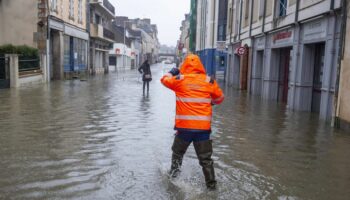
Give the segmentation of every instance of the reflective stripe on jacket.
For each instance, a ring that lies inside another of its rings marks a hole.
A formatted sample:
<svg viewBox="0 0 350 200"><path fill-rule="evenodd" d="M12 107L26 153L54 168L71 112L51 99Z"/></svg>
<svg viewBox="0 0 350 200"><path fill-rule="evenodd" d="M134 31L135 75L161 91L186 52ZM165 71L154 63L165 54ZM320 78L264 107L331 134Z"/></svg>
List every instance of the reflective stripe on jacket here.
<svg viewBox="0 0 350 200"><path fill-rule="evenodd" d="M175 128L183 129L202 130L211 130L212 104L220 104L224 99L224 95L218 84L205 74L205 70L197 55L188 55L180 69L181 75L173 77L171 74L167 74L162 77L161 82L167 87L176 93L176 107Z"/></svg>

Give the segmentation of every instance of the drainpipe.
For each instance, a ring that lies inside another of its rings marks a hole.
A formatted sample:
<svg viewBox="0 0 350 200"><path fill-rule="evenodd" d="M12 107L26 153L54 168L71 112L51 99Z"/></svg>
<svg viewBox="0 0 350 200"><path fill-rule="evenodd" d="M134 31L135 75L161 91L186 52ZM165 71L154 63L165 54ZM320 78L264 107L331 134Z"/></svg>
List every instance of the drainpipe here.
<svg viewBox="0 0 350 200"><path fill-rule="evenodd" d="M50 57L49 59L50 53L49 55L50 47L50 11L49 2L48 0L46 1L47 9L47 10L49 13L47 16L47 31L46 48L46 76L45 78L47 79L47 83L50 83Z"/></svg>
<svg viewBox="0 0 350 200"><path fill-rule="evenodd" d="M263 14L262 27L262 32L264 35L265 30L265 26L266 14L266 0L262 1L264 2Z"/></svg>
<svg viewBox="0 0 350 200"><path fill-rule="evenodd" d="M215 41L215 26L216 22L215 24L216 16L216 0L213 0L214 5L213 8L214 9L213 12L213 21L212 36L212 44L213 52L212 65L212 69L213 71L214 70L214 72L212 71L212 76L214 75L214 79L216 75L216 70L215 70L213 68L213 67L215 63L215 56L214 51L215 53L214 49Z"/></svg>
<svg viewBox="0 0 350 200"><path fill-rule="evenodd" d="M299 10L300 4L300 0L296 0L296 4L295 19L295 24L298 24L299 16Z"/></svg>
<svg viewBox="0 0 350 200"><path fill-rule="evenodd" d="M232 37L233 27L233 11L234 1L236 0L232 0L231 3L231 11L230 15L231 13L230 18L230 24L231 22L230 27L231 27L230 31L229 44L231 44Z"/></svg>
<svg viewBox="0 0 350 200"><path fill-rule="evenodd" d="M254 0L251 0L250 11L250 20L249 33L249 37L251 37L252 29L253 14L253 12Z"/></svg>
<svg viewBox="0 0 350 200"><path fill-rule="evenodd" d="M240 37L241 33L241 29L242 17L243 1L244 0L240 0L240 14L239 27L238 40L242 39L241 38L241 35Z"/></svg>

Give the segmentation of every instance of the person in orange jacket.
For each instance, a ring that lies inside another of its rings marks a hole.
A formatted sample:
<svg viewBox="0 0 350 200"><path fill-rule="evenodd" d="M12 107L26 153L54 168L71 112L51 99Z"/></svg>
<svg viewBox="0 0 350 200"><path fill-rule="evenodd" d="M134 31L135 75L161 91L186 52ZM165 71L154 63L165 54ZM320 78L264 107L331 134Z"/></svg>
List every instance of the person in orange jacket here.
<svg viewBox="0 0 350 200"><path fill-rule="evenodd" d="M213 165L213 161L211 158L213 152L212 145L212 140L210 140L212 111L212 105L220 104L224 99L224 95L222 91L215 80L206 75L205 69L198 56L190 53L185 59L180 69L174 68L162 77L161 80L162 84L176 93L176 110L175 125L176 135L172 147L172 157L171 168L169 173L172 177L176 177L179 173L183 157L189 145L193 142L194 147L205 178L207 189L215 189L216 185L215 174Z"/></svg>

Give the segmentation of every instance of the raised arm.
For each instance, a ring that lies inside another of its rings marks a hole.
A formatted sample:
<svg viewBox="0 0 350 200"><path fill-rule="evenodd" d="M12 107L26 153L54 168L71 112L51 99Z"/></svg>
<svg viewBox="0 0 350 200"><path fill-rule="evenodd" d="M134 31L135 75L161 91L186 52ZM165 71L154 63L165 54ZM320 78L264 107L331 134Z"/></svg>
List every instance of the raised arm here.
<svg viewBox="0 0 350 200"><path fill-rule="evenodd" d="M223 102L224 98L224 94L219 86L215 80L213 83L213 90L211 95L212 99L212 103L215 105L221 104Z"/></svg>

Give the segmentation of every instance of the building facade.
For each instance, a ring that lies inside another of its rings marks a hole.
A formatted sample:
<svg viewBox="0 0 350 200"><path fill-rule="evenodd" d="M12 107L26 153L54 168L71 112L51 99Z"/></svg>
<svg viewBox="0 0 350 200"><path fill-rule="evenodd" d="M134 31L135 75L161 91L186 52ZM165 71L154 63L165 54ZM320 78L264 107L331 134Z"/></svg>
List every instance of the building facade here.
<svg viewBox="0 0 350 200"><path fill-rule="evenodd" d="M86 71L87 67L87 44L89 37L87 30L87 23L86 19L87 13L87 4L86 0L29 0L27 1L14 0L10 1L0 1L0 27L3 27L0 36L0 44L27 45L39 49L41 56L40 55L42 65L46 81L60 79L71 76L72 73L78 73Z"/></svg>
<svg viewBox="0 0 350 200"><path fill-rule="evenodd" d="M88 2L85 0L71 0L67 1L63 0L50 0L49 3L48 30L48 41L47 46L48 58L49 78L56 80L67 78L72 78L72 76L76 76L81 73L86 73L88 64L88 47L89 35L87 31L87 22Z"/></svg>
<svg viewBox="0 0 350 200"><path fill-rule="evenodd" d="M191 13L191 23L196 23L196 28L194 28L190 25L192 32L196 29L196 33L191 34L192 36L195 35L196 39L195 41L191 39L191 41L195 42L196 50L196 52L200 57L203 63L206 68L208 74L212 75L216 75L218 71L223 73L226 68L227 61L226 40L227 9L227 5L228 1L226 0L217 1L213 0L197 0L195 5L191 5L192 8ZM193 8L197 8L194 13ZM193 16L195 13L196 17ZM192 43L189 44L192 46Z"/></svg>
<svg viewBox="0 0 350 200"><path fill-rule="evenodd" d="M158 30L157 25L151 23L151 20L147 18L143 19L135 18L137 19L130 19L124 16L117 16L115 20L115 24L120 27L126 27L127 33L128 34L126 37L132 40L131 45L133 54L137 55L138 63L141 63L147 59L148 59L150 63L154 63L158 62L159 58L159 53L160 45L158 37ZM138 51L138 56L137 54Z"/></svg>
<svg viewBox="0 0 350 200"><path fill-rule="evenodd" d="M185 14L185 19L182 21L180 29L181 32L180 37L178 41L177 48L177 54L179 62L182 62L184 58L185 55L189 52L190 52L190 16L189 14Z"/></svg>
<svg viewBox="0 0 350 200"><path fill-rule="evenodd" d="M286 103L288 108L292 110L314 112L318 113L321 119L328 120L332 118L334 94L336 86L337 58L339 53L341 20L340 14L341 0L288 0L278 1L266 0L260 1L250 0L234 1L229 1L228 12L231 16L229 21L227 42L229 46L229 64L226 76L227 83L241 89L248 89L251 94L260 95L265 99Z"/></svg>
<svg viewBox="0 0 350 200"><path fill-rule="evenodd" d="M90 0L90 14L89 18L90 26L90 65L89 70L91 74L102 73L107 73L109 68L109 51L113 48L114 38L114 34L112 30L112 21L115 17L115 9L113 5L107 0Z"/></svg>

